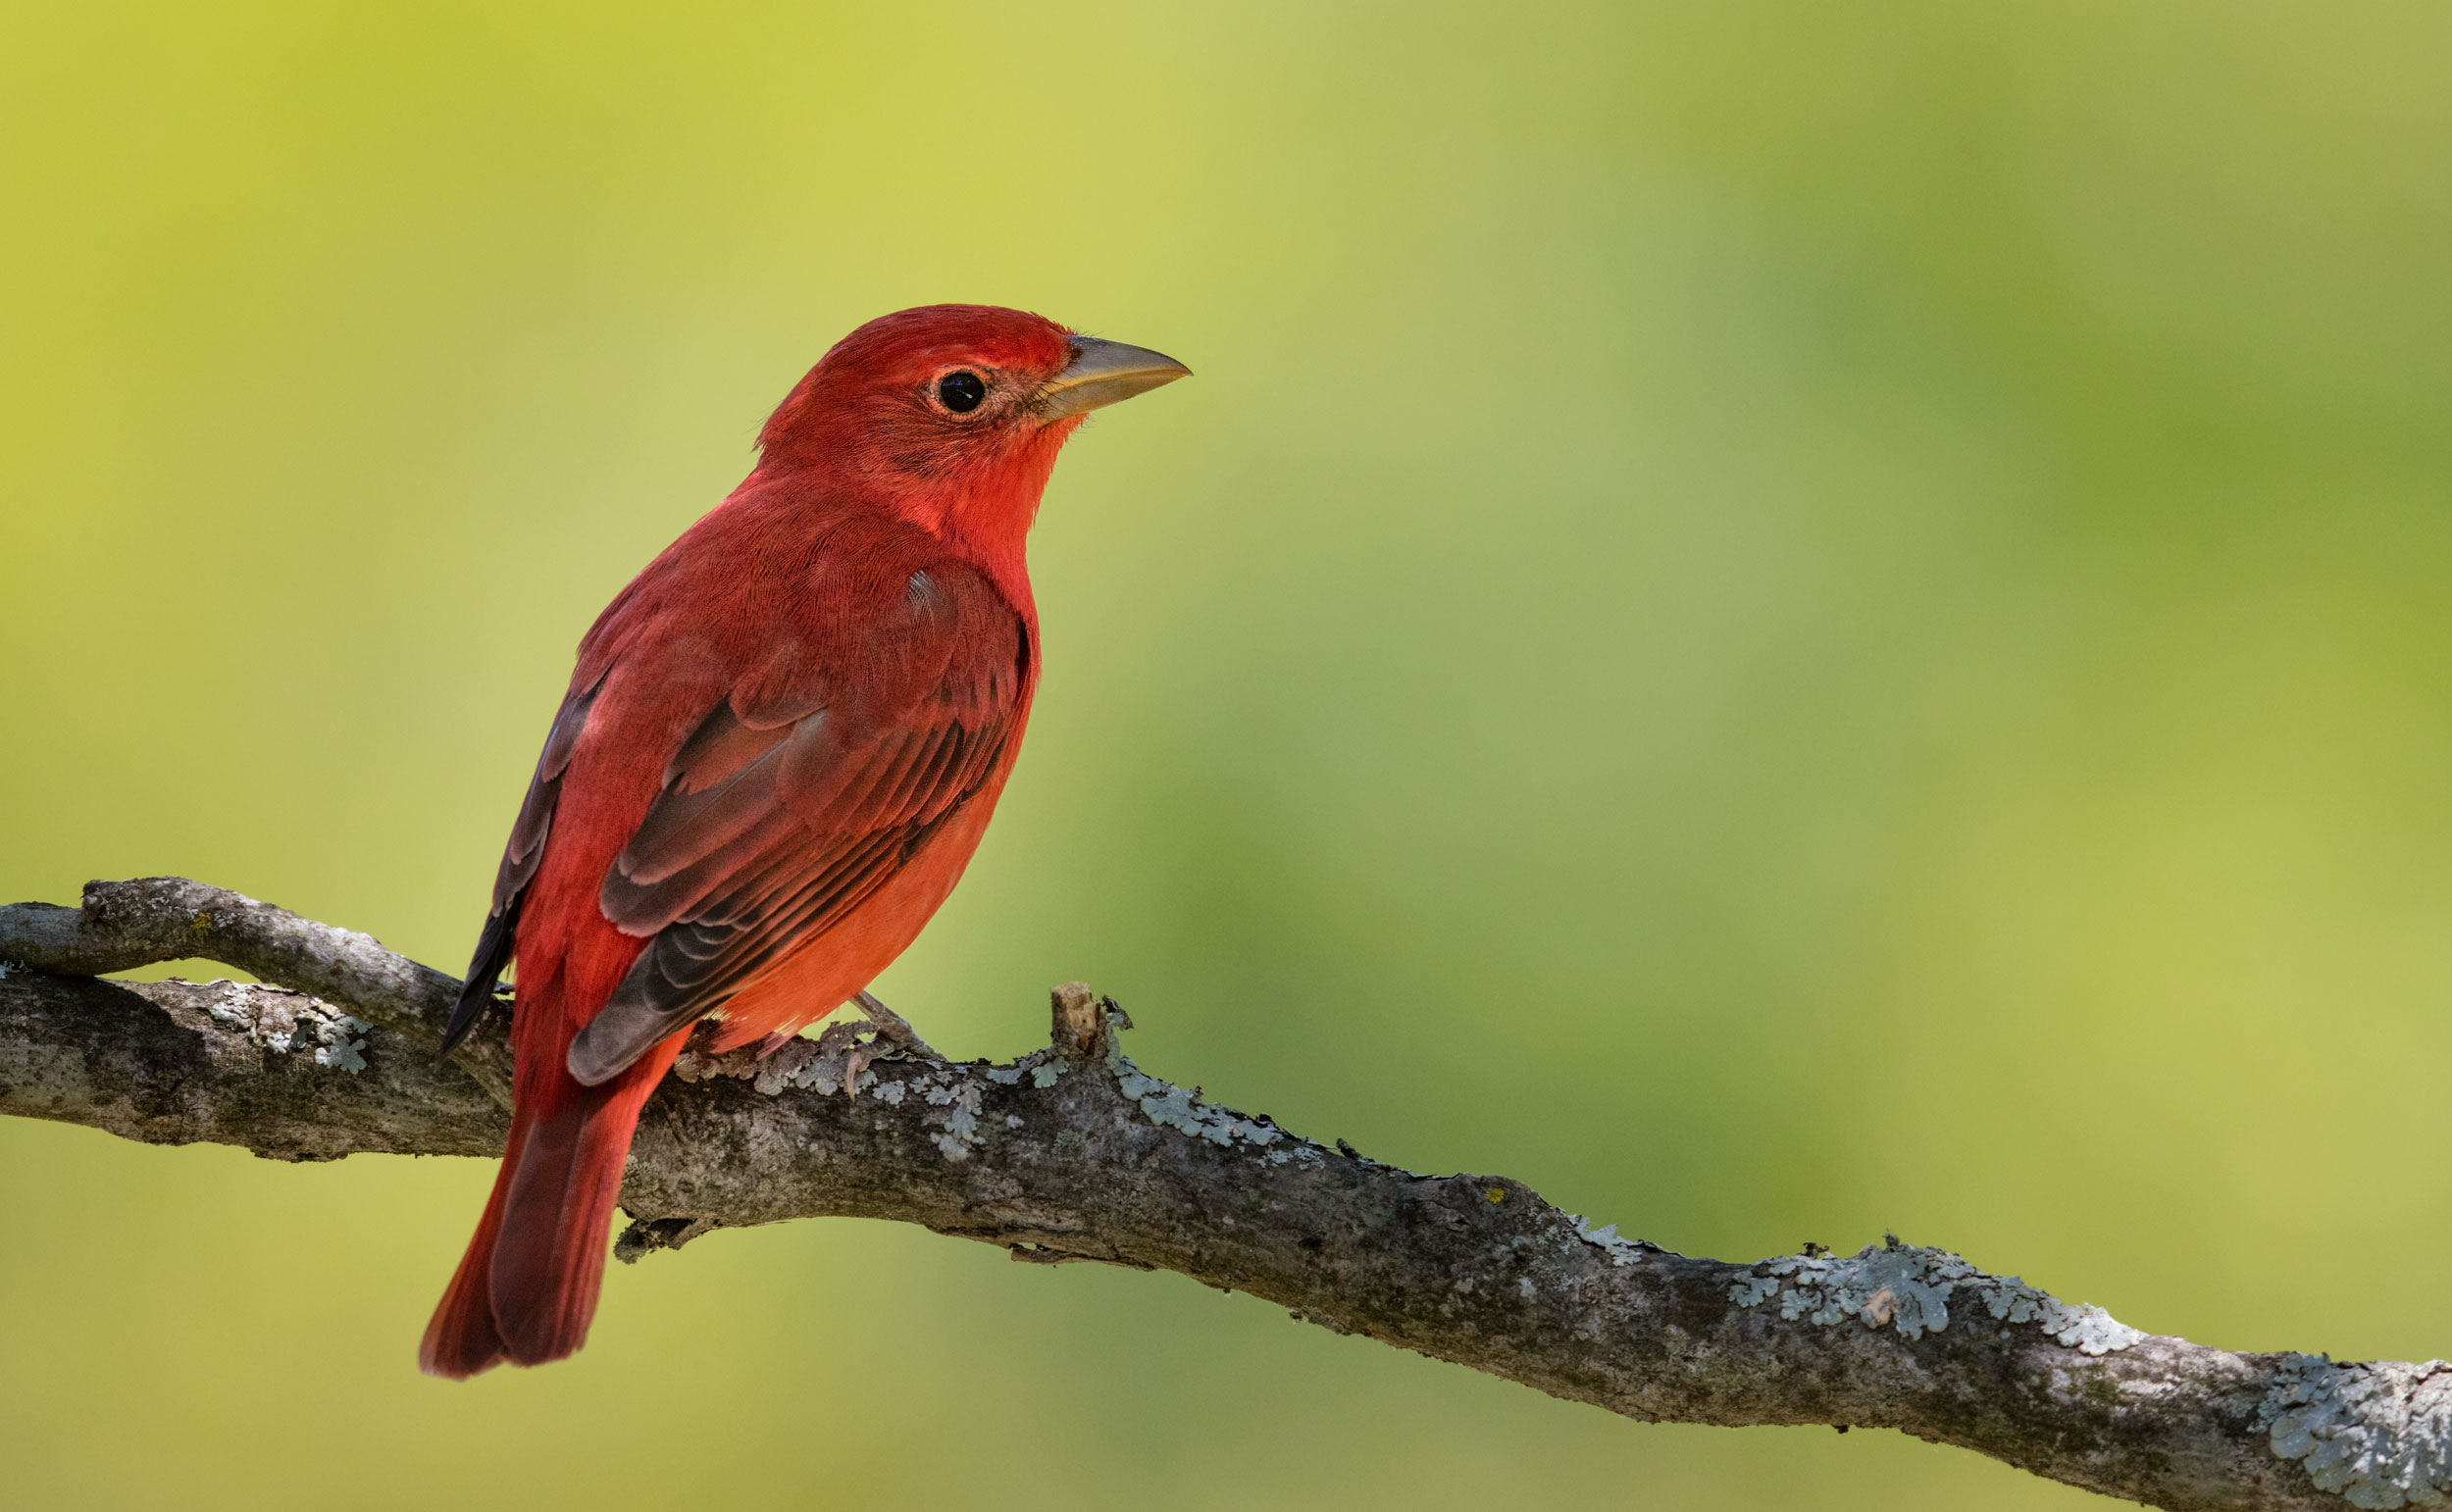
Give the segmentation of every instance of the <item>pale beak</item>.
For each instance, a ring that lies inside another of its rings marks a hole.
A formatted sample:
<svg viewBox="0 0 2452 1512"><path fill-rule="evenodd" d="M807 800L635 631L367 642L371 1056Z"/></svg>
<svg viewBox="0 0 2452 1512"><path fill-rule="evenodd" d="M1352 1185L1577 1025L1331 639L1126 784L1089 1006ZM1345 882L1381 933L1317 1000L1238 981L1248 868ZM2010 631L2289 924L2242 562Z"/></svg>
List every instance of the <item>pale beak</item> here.
<svg viewBox="0 0 2452 1512"><path fill-rule="evenodd" d="M1153 350L1089 336L1069 336L1074 355L1068 365L1037 391L1032 404L1042 419L1050 420L1080 415L1129 398L1190 375L1190 368Z"/></svg>

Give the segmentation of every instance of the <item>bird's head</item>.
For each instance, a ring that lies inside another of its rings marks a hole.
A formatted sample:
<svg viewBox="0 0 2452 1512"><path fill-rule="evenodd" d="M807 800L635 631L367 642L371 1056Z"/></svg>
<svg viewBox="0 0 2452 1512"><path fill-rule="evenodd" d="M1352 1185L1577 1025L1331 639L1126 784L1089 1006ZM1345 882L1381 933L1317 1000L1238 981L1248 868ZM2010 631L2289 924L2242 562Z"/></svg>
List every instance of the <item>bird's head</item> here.
<svg viewBox="0 0 2452 1512"><path fill-rule="evenodd" d="M1078 334L1039 315L1000 307L949 304L905 310L871 321L841 340L795 387L759 433L764 469L819 469L843 484L882 495L918 523L945 533L1008 535L1027 529L1057 450L1087 413L1189 375L1189 368L1154 351Z"/></svg>

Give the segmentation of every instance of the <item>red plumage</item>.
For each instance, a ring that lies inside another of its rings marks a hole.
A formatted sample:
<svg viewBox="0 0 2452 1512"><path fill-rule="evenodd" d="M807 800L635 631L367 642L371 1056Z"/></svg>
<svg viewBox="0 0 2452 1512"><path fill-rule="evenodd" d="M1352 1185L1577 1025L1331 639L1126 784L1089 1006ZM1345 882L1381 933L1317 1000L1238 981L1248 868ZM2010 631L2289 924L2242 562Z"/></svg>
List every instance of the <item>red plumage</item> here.
<svg viewBox="0 0 2452 1512"><path fill-rule="evenodd" d="M519 964L511 1032L517 1062L512 1133L490 1200L420 1350L428 1373L463 1379L504 1360L525 1366L568 1355L583 1343L595 1306L612 1210L638 1115L699 1016L722 1013L724 1046L793 1033L864 989L914 938L962 875L1015 760L1039 671L1024 541L1057 452L1085 411L1184 375L1158 354L1076 335L1038 316L981 306L936 306L883 317L845 337L793 390L760 433L761 462L738 490L654 559L590 629L503 859L490 915L450 1037L466 1033L510 958Z"/></svg>

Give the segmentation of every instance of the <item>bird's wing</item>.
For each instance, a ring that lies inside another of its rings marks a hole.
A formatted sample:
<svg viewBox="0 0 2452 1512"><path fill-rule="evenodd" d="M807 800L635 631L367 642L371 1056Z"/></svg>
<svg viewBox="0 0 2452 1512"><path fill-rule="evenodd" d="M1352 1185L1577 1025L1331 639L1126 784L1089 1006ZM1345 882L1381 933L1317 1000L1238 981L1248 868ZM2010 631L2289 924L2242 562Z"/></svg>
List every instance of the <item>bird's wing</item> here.
<svg viewBox="0 0 2452 1512"><path fill-rule="evenodd" d="M512 959L521 898L541 862L554 816L563 776L569 766L601 681L601 674L583 686L574 684L557 713L499 864L489 914L443 1037L442 1048L446 1054L466 1036L492 999L493 986Z"/></svg>
<svg viewBox="0 0 2452 1512"><path fill-rule="evenodd" d="M590 1085L610 1078L672 1032L712 1010L805 942L825 933L879 889L991 779L1023 712L1031 644L1022 618L976 569L945 560L909 575L860 629L821 655L787 649L741 680L710 710L666 765L662 787L603 880L598 902L607 921L649 943L602 1009L584 1026L567 1058L572 1074Z"/></svg>

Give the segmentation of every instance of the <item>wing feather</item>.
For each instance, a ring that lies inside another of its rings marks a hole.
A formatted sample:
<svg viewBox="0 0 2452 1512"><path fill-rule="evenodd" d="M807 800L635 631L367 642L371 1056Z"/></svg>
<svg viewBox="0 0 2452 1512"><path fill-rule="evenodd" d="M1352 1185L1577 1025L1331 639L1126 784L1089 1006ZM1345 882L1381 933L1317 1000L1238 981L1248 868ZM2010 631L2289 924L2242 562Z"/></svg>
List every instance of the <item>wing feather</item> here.
<svg viewBox="0 0 2452 1512"><path fill-rule="evenodd" d="M521 901L542 859L558 801L561 783L585 729L602 678L572 688L557 712L499 864L488 916L442 1038L442 1053L447 1054L466 1037L492 1000L493 987L512 958Z"/></svg>

